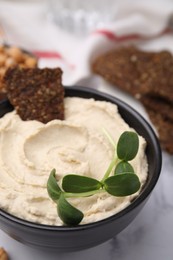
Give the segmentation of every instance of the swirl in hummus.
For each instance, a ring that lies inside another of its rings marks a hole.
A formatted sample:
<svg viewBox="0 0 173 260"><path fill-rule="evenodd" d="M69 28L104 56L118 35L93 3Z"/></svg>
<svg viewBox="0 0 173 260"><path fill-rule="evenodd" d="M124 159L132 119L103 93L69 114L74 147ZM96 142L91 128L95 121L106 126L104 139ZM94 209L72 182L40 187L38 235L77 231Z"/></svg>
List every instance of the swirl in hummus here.
<svg viewBox="0 0 173 260"><path fill-rule="evenodd" d="M36 121L22 121L15 111L9 113L0 119L0 208L20 218L37 223L52 225L63 225L62 221L58 217L55 205L49 197L47 192L46 185L50 171L54 168L56 169L57 177L60 182L63 176L70 173L90 176L101 180L113 156L113 150L111 145L103 133L102 129L103 127L109 132L116 142L122 132L131 130L121 117L118 112L117 106L108 102L74 97L75 98L65 98L65 121L54 120L46 124ZM112 196L107 193L96 194L90 197L70 199L74 206L81 210L85 216L81 224L94 222L110 216L118 212L128 206L133 198L138 195L138 192L130 196L124 197L116 197ZM148 167L145 152L146 143L143 137L139 136L139 150L137 156L131 162L143 186L147 177Z"/></svg>

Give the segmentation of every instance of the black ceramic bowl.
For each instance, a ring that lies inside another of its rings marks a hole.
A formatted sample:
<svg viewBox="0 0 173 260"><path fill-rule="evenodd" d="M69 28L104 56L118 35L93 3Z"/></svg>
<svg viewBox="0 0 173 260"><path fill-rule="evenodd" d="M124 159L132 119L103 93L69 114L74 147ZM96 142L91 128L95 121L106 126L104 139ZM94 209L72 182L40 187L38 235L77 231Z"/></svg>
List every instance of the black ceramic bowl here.
<svg viewBox="0 0 173 260"><path fill-rule="evenodd" d="M81 225L74 227L61 226L57 227L32 223L18 218L7 213L0 209L0 226L2 230L17 240L25 244L46 249L57 249L60 251L67 251L78 250L94 246L106 241L116 235L131 223L131 222L137 215L143 207L148 199L159 177L161 168L161 150L157 138L149 125L142 116L128 105L116 98L111 96L91 89L76 87L65 87L65 96L74 96L86 98L93 98L97 100L106 100L118 105L119 112L126 122L147 140L147 147L146 152L149 165L149 172L148 179L140 195L126 208L117 214L103 220L89 224ZM12 110L12 108L6 100L0 107L0 117L7 112Z"/></svg>

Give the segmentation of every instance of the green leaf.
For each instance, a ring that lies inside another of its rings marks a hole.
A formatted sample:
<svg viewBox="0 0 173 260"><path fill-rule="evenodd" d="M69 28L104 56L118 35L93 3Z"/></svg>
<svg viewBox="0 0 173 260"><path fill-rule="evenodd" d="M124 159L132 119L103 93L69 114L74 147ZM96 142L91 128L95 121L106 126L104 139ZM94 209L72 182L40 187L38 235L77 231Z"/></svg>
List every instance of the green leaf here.
<svg viewBox="0 0 173 260"><path fill-rule="evenodd" d="M138 151L139 147L139 140L138 135L134 132L129 131L125 131L120 137L118 141L117 148L117 152L118 158L125 161L129 161L135 158L136 155Z"/></svg>
<svg viewBox="0 0 173 260"><path fill-rule="evenodd" d="M126 196L130 195L138 191L140 187L140 183L139 179L137 175L133 173L129 173L125 174L124 173L122 174L118 174L110 177L105 180L104 183L105 190L112 195L117 197Z"/></svg>
<svg viewBox="0 0 173 260"><path fill-rule="evenodd" d="M133 173L134 175L134 170L131 164L127 162L123 161L122 161L118 163L114 171L114 174L130 173Z"/></svg>
<svg viewBox="0 0 173 260"><path fill-rule="evenodd" d="M82 212L70 204L65 198L63 193L61 193L57 206L57 208L58 214L60 218L64 223L65 224L71 226L75 226L79 224L80 223L84 216Z"/></svg>
<svg viewBox="0 0 173 260"><path fill-rule="evenodd" d="M53 201L57 201L59 198L62 191L61 190L58 184L57 183L55 176L56 172L56 171L54 168L51 172L47 182L47 190L49 195Z"/></svg>
<svg viewBox="0 0 173 260"><path fill-rule="evenodd" d="M67 192L78 193L91 191L100 189L102 185L99 181L93 178L73 174L69 174L64 177L62 181L62 188Z"/></svg>

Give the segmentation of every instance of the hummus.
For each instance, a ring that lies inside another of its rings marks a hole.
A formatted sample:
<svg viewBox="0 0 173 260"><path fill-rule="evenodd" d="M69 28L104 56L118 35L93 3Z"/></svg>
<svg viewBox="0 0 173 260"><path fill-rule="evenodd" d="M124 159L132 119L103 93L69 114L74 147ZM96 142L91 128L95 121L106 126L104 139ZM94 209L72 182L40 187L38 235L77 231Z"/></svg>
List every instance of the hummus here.
<svg viewBox="0 0 173 260"><path fill-rule="evenodd" d="M113 149L107 138L103 133L103 127L109 132L116 142L119 138L122 132L132 130L118 113L117 106L108 102L100 101L96 101L92 99L75 98L65 98L65 121L54 120L46 124L36 121L22 121L15 111L9 113L0 119L0 208L20 218L33 222L51 225L63 225L62 221L58 217L55 203L49 198L46 187L46 184L51 170L55 167L58 179L60 182L63 176L72 173L89 176L101 180L113 156ZM96 194L90 197L69 199L71 203L85 214L81 224L94 222L108 217L118 212L128 206L133 198L139 194L138 193L125 197L115 197L105 193ZM146 143L143 137L139 136L139 150L137 156L131 162L142 184L146 182L148 167L145 152Z"/></svg>

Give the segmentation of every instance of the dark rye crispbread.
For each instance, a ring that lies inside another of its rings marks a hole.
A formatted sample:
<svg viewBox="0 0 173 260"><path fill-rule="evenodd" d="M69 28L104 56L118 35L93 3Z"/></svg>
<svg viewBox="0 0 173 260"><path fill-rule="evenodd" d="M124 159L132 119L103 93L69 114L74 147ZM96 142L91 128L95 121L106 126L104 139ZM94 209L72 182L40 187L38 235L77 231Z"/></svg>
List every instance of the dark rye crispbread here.
<svg viewBox="0 0 173 260"><path fill-rule="evenodd" d="M170 153L173 154L173 108L173 102L171 102L164 98L152 96L153 95L145 95L141 97L141 101L145 107L153 124L154 124L158 132L161 144L163 149L164 149Z"/></svg>
<svg viewBox="0 0 173 260"><path fill-rule="evenodd" d="M168 120L172 120L173 123L173 102L171 102L168 100L160 96L155 96L151 94L146 94L148 95L143 95L140 100L143 104L147 110L148 111L150 110L163 117L163 119Z"/></svg>
<svg viewBox="0 0 173 260"><path fill-rule="evenodd" d="M170 153L173 153L173 142L170 142L170 132L173 133L173 57L171 53L167 51L153 52L148 52L140 50L132 45L128 47L122 47L111 51L97 58L92 65L92 71L101 76L110 83L134 96L142 102L146 109L153 123L158 131L162 147Z"/></svg>
<svg viewBox="0 0 173 260"><path fill-rule="evenodd" d="M64 119L64 89L61 82L62 73L61 69L57 68L53 69L25 68L16 67L8 69L4 77L4 84L6 85L7 95L10 102L14 107L22 120L37 120L41 122L46 123L54 119Z"/></svg>
<svg viewBox="0 0 173 260"><path fill-rule="evenodd" d="M150 117L158 132L161 144L163 149L167 151L168 153L173 154L173 121L167 118L164 118L161 114L157 113L154 112L156 111L151 110L147 110Z"/></svg>
<svg viewBox="0 0 173 260"><path fill-rule="evenodd" d="M97 74L101 76L106 80L119 88L126 91L135 96L139 97L143 94L150 93L151 89L153 93L154 93L169 99L172 101L173 99L173 93L172 89L173 83L173 59L172 55L168 51L154 52L148 52L137 49L136 47L131 46L129 47L124 47L120 48L110 51L103 55L99 57L93 62L92 67L92 71Z"/></svg>

